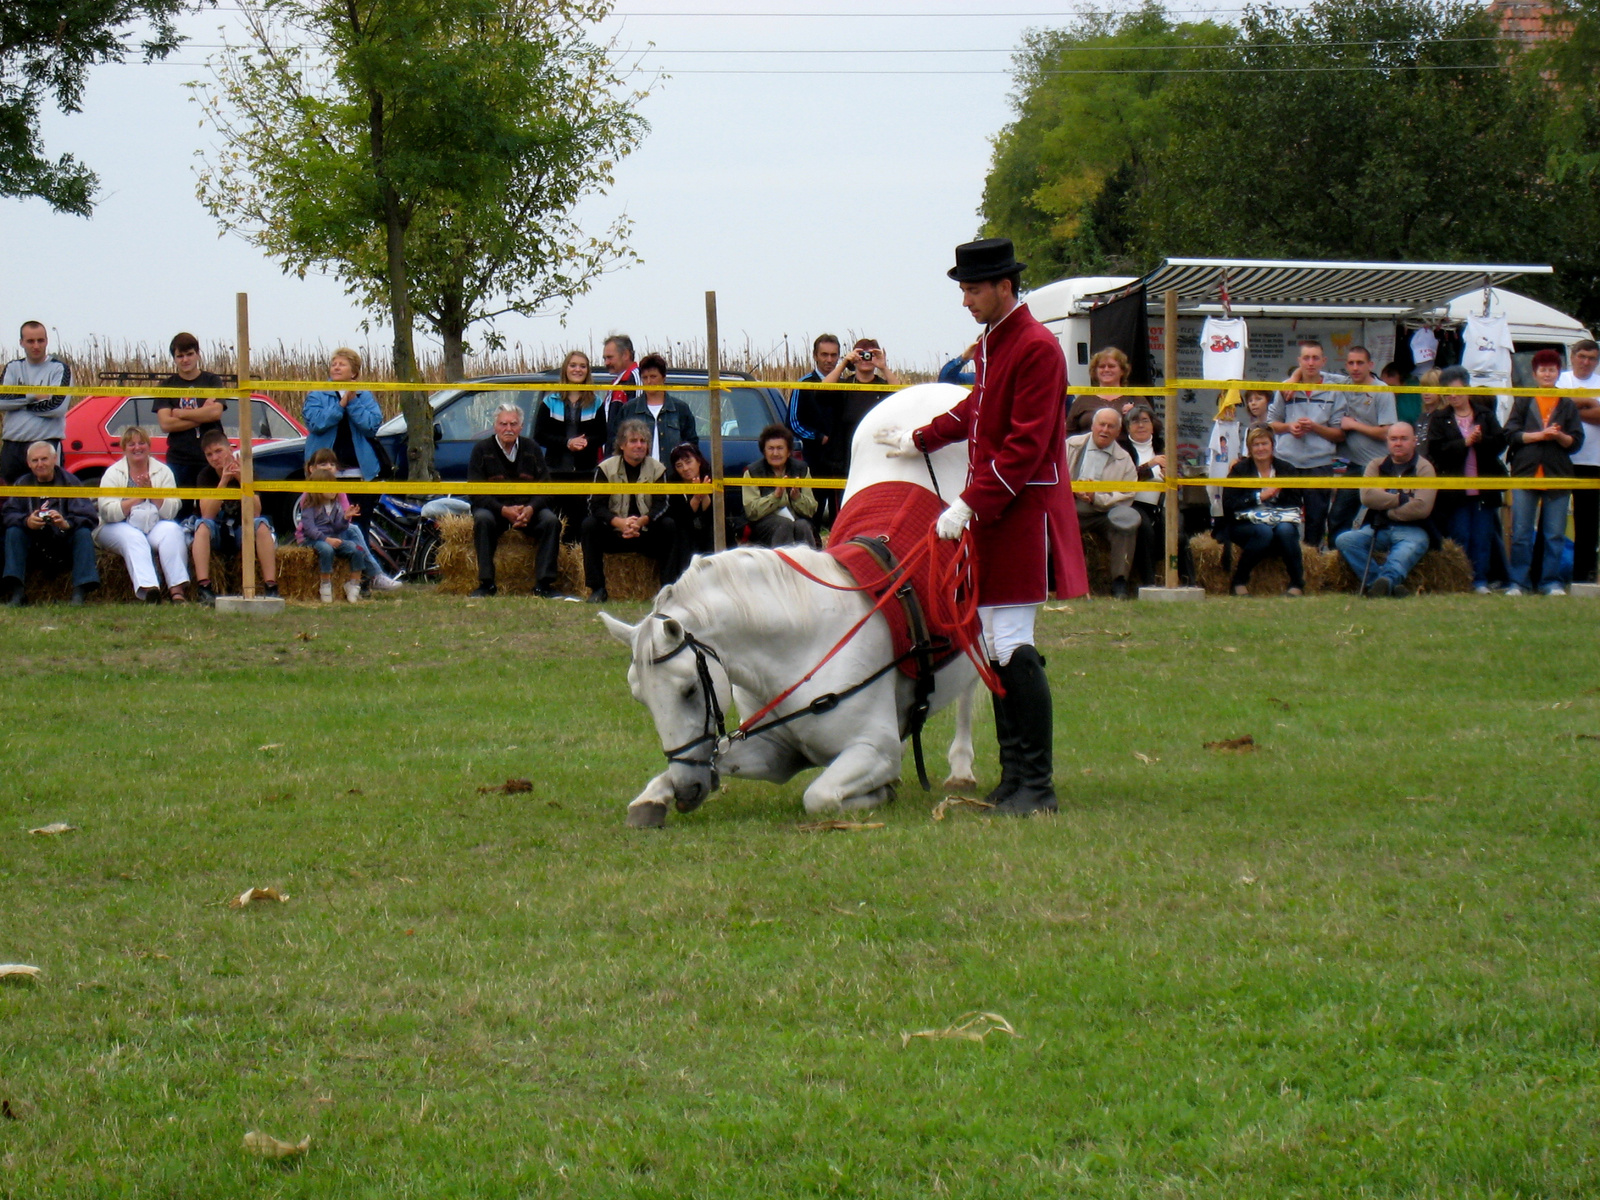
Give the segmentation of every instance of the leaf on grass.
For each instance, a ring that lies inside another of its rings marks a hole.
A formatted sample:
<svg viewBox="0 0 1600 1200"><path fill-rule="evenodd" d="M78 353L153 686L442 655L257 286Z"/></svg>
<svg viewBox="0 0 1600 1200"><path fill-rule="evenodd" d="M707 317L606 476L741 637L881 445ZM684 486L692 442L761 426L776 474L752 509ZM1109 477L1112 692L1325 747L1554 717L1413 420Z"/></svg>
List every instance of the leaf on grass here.
<svg viewBox="0 0 1600 1200"><path fill-rule="evenodd" d="M534 789L530 781L526 779L508 778L503 784L491 786L482 786L477 789L479 793L517 794L530 792Z"/></svg>
<svg viewBox="0 0 1600 1200"><path fill-rule="evenodd" d="M1228 753L1253 753L1257 747L1252 735L1247 734L1240 737L1211 742L1203 743L1203 748L1214 751Z"/></svg>
<svg viewBox="0 0 1600 1200"><path fill-rule="evenodd" d="M1221 648L1224 653L1238 653L1237 647L1229 646L1222 646Z"/></svg>
<svg viewBox="0 0 1600 1200"><path fill-rule="evenodd" d="M1600 741L1600 734L1580 733L1575 735L1576 740L1583 740Z"/></svg>
<svg viewBox="0 0 1600 1200"><path fill-rule="evenodd" d="M18 1105L14 1106L9 1098L0 1098L0 1118L13 1121L18 1121L22 1120Z"/></svg>
<svg viewBox="0 0 1600 1200"><path fill-rule="evenodd" d="M799 824L796 828L800 831L805 832L840 831L856 831L876 829L885 827L885 822L858 822L834 819Z"/></svg>
<svg viewBox="0 0 1600 1200"><path fill-rule="evenodd" d="M36 978L42 973L40 968L25 964L0 964L0 978L14 977L29 978Z"/></svg>
<svg viewBox="0 0 1600 1200"><path fill-rule="evenodd" d="M279 1159L306 1153L310 1147L311 1138L309 1134L298 1143L287 1143L267 1134L254 1131L245 1133L243 1140L244 1147L248 1152L264 1158Z"/></svg>
<svg viewBox="0 0 1600 1200"><path fill-rule="evenodd" d="M29 830L30 834L50 836L74 831L78 828L69 824L57 822Z"/></svg>
<svg viewBox="0 0 1600 1200"><path fill-rule="evenodd" d="M970 1012L964 1014L953 1024L943 1029L912 1032L902 1032L902 1048L908 1047L912 1039L939 1040L958 1040L982 1043L991 1032L1001 1032L1013 1038L1021 1037L1002 1015L986 1012Z"/></svg>
<svg viewBox="0 0 1600 1200"><path fill-rule="evenodd" d="M347 790L346 795L364 795L362 789L353 787Z"/></svg>
<svg viewBox="0 0 1600 1200"><path fill-rule="evenodd" d="M288 894L282 893L276 888L265 888L253 887L246 890L230 901L228 906L233 909L242 909L257 901L271 901L286 902L289 898Z"/></svg>
<svg viewBox="0 0 1600 1200"><path fill-rule="evenodd" d="M320 635L316 632L302 631L297 632L297 638L302 641L309 642L314 640Z"/></svg>
<svg viewBox="0 0 1600 1200"><path fill-rule="evenodd" d="M984 811L994 808L993 804L978 799L955 795L950 795L936 804L931 814L933 820L938 821L945 819L947 813L953 809L970 808L979 811Z"/></svg>
<svg viewBox="0 0 1600 1200"><path fill-rule="evenodd" d="M1148 766L1160 761L1158 757L1153 757L1140 752L1134 751L1133 756L1142 763Z"/></svg>
<svg viewBox="0 0 1600 1200"><path fill-rule="evenodd" d="M258 746L258 751L262 752L271 751L283 748L283 743L269 743Z"/></svg>
<svg viewBox="0 0 1600 1200"><path fill-rule="evenodd" d="M1266 702L1276 705L1284 711L1291 711L1291 707L1289 703L1277 697L1267 696Z"/></svg>

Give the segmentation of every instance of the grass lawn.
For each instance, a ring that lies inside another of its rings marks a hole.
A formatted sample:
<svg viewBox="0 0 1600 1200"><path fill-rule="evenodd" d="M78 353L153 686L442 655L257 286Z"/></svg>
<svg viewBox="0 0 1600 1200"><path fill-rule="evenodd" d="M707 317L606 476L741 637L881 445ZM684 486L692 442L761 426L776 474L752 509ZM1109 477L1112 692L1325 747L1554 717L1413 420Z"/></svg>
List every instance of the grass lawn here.
<svg viewBox="0 0 1600 1200"><path fill-rule="evenodd" d="M0 618L6 644L0 835L0 960L42 967L37 981L0 980L0 1197L1131 1197L1591 1197L1600 1192L1596 795L1600 790L1600 604L1544 599L1213 601L1191 607L1079 602L1043 618L1040 638L1055 686L1060 817L1022 824L930 815L913 781L876 831L800 833L802 787L740 783L660 833L624 829L624 805L662 763L646 713L627 697L624 654L583 606L505 599L472 604L408 590L403 601L292 611L270 624L170 608L32 609ZM1020 1036L901 1042L975 1010L1002 1014ZM273 1163L244 1153L247 1130L312 1141L307 1154ZM250 885L282 888L289 902L227 908ZM1249 733L1258 754L1217 754L1200 743ZM993 775L988 714L978 727L981 775ZM514 775L533 781L529 794L479 792ZM54 821L77 832L29 836Z"/></svg>

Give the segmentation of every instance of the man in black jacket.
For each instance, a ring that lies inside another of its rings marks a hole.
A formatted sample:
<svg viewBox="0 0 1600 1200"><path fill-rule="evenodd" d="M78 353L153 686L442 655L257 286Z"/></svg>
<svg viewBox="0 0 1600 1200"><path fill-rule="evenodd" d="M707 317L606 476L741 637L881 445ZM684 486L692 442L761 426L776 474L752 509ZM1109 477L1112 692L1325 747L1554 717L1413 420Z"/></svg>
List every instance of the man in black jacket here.
<svg viewBox="0 0 1600 1200"><path fill-rule="evenodd" d="M560 522L544 495L496 495L473 495L474 536L480 586L470 594L482 598L496 594L494 555L500 536L508 529L515 529L537 545L535 596L556 598ZM541 450L533 439L520 435L525 418L520 407L508 401L495 410L494 433L476 444L469 459L468 480L474 482L547 482L551 476Z"/></svg>
<svg viewBox="0 0 1600 1200"><path fill-rule="evenodd" d="M0 509L0 519L5 529L4 583L10 590L9 605L25 605L25 584L30 556L52 574L70 570L73 586L70 604L83 605L86 592L99 586L93 533L98 521L95 502L89 499L62 499L45 496L8 497ZM45 488L83 487L78 478L58 467L55 448L48 442L36 441L26 449L28 472L15 480L15 485Z"/></svg>

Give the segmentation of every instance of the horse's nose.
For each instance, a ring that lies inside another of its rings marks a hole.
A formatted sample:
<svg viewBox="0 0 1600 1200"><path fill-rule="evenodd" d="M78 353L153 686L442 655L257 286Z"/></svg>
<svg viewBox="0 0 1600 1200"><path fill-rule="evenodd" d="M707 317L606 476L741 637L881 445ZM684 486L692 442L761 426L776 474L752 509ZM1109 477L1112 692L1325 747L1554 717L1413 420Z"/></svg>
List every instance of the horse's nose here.
<svg viewBox="0 0 1600 1200"><path fill-rule="evenodd" d="M698 808L705 798L709 790L705 782L697 779L675 791L675 808L681 813L690 812Z"/></svg>

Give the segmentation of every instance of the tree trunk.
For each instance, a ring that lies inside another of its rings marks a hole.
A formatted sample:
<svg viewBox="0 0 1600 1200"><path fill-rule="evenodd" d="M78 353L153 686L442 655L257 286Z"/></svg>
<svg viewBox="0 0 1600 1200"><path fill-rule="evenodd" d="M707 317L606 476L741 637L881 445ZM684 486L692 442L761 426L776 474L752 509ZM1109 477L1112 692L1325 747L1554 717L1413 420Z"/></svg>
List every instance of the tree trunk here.
<svg viewBox="0 0 1600 1200"><path fill-rule="evenodd" d="M463 301L464 286L458 287L453 285L445 288L441 299L440 316L437 329L442 341L445 377L450 381L458 381L465 378L465 331L468 323L465 314L466 307Z"/></svg>

